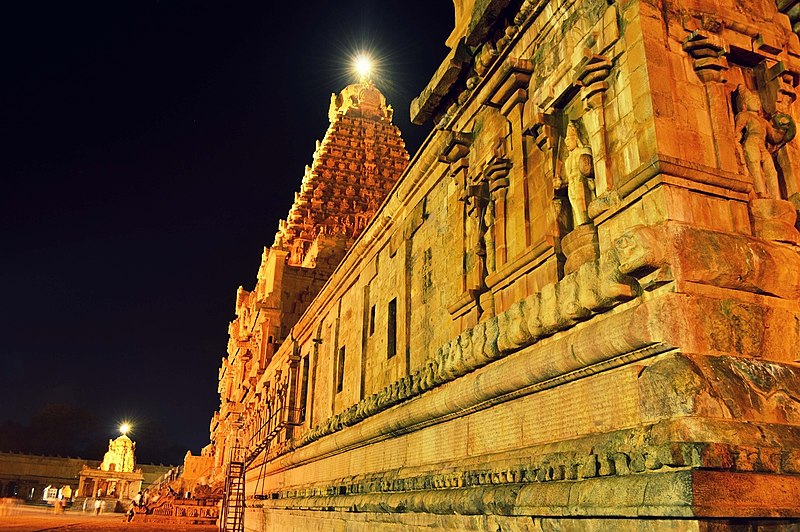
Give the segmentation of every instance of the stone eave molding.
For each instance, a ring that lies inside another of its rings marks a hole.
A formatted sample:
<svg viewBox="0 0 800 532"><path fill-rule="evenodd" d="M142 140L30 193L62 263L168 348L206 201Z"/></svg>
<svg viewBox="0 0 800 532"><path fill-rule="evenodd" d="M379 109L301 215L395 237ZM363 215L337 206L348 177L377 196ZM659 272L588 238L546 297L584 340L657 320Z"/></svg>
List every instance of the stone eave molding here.
<svg viewBox="0 0 800 532"><path fill-rule="evenodd" d="M492 63L487 71L466 80L465 75L476 59L472 54L482 48L475 47L478 22L490 20L487 29L493 29L502 12L507 9L510 2L506 0L494 0L484 3L477 17L471 18L469 26L457 42L452 34L450 38L455 45L437 70L429 83L412 103L411 114L412 123L421 124L440 113L448 113L455 107L465 109L472 98L481 91L483 83L494 76L494 72L517 44L528 27L544 12L548 20L561 15L578 0L566 0L553 9L551 0L524 0L511 25L505 29L506 35L499 41L500 47L493 55ZM455 121L448 115L445 121L436 125L441 129L449 129ZM467 88L461 87L460 94L453 94L459 80L466 83ZM442 109L443 105L457 100L449 109Z"/></svg>

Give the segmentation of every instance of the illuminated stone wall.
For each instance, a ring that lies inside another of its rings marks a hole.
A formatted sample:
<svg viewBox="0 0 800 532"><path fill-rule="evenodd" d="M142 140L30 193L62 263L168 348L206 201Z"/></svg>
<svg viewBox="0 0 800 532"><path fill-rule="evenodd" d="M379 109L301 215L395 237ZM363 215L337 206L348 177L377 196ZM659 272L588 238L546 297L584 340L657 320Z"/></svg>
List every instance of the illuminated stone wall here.
<svg viewBox="0 0 800 532"><path fill-rule="evenodd" d="M616 1L603 0L552 1L456 1L456 29L448 40L452 50L410 110L414 122L434 121L436 128L382 206L267 365L264 375L281 375L283 401L244 411L249 530L400 530L685 529L734 528L743 519L775 518L769 526L800 527L800 303L798 140L794 139L800 48L790 20L772 0ZM300 408L297 418L261 432L251 419L285 408Z"/></svg>
<svg viewBox="0 0 800 532"><path fill-rule="evenodd" d="M298 360L292 350L293 327L372 218L408 164L408 154L398 128L392 123L393 111L382 94L367 78L332 95L329 110L330 125L323 139L317 142L311 165L307 166L287 218L281 221L272 246L265 248L254 290L238 289L236 300L236 318L229 326L228 352L220 369L219 389L221 404L211 423L212 452L215 463L212 478L223 476L230 451L239 442L249 445L270 435L272 443L285 442L292 438L292 429L305 415L295 388L298 384Z"/></svg>

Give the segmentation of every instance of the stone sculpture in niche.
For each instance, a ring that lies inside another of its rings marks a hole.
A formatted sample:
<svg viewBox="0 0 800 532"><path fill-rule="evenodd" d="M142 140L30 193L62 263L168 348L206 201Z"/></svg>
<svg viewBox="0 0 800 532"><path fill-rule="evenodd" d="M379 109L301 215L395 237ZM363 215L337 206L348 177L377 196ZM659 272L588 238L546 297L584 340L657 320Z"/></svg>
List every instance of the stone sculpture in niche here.
<svg viewBox="0 0 800 532"><path fill-rule="evenodd" d="M556 168L553 186L557 192L566 189L569 202L569 218L571 218L571 231L562 238L561 247L566 259L564 270L565 275L577 270L581 265L596 258L598 251L596 231L588 212L590 203L595 199L594 167L591 149L580 140L578 124L570 121L566 128L563 141L565 156L563 162Z"/></svg>
<svg viewBox="0 0 800 532"><path fill-rule="evenodd" d="M482 313L479 300L480 296L486 289L485 279L487 274L486 257L486 210L489 203L488 187L486 182L482 180L476 183L467 185L463 198L467 207L467 216L466 233L468 245L467 252L472 258L472 263L467 272L467 290L472 296L478 306L478 313Z"/></svg>
<svg viewBox="0 0 800 532"><path fill-rule="evenodd" d="M781 195L778 174L772 155L795 136L796 128L793 119L786 113L775 113L770 121L764 117L760 99L757 94L740 85L737 90L739 110L735 118L735 126L737 133L741 133L741 155L754 183L755 194L759 198L781 199Z"/></svg>
<svg viewBox="0 0 800 532"><path fill-rule="evenodd" d="M484 219L486 230L484 238L486 254L486 269L488 274L494 273L498 265L506 263L506 239L505 230L506 208L506 197L509 180L508 176L512 166L511 160L507 156L504 137L499 137L495 140L492 153L483 170L484 180L488 183L489 200L485 210Z"/></svg>
<svg viewBox="0 0 800 532"><path fill-rule="evenodd" d="M562 171L558 173L554 179L554 189L559 190L566 188L571 208L573 228L592 223L587 213L589 204L594 198L595 189L591 149L583 145L579 138L577 126L571 122L567 127L564 140L564 144L567 151L567 156L562 167Z"/></svg>
<svg viewBox="0 0 800 532"><path fill-rule="evenodd" d="M796 244L800 244L800 234L795 227L797 216L796 208L791 202L783 199L779 172L782 168L776 167L775 156L782 147L794 138L796 131L795 122L789 114L778 112L769 114L764 111L759 95L740 85L736 92L738 109L735 118L735 130L741 137L737 150L752 179L755 196L748 204L755 236L767 240Z"/></svg>

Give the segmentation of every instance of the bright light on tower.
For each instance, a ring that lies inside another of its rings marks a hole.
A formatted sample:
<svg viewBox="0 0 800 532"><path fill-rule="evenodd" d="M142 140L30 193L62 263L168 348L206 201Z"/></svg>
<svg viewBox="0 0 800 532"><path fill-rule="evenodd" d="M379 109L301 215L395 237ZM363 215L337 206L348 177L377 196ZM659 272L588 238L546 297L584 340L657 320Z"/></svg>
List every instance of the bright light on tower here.
<svg viewBox="0 0 800 532"><path fill-rule="evenodd" d="M125 422L119 426L119 430L122 435L126 435L131 429L131 427L129 423Z"/></svg>
<svg viewBox="0 0 800 532"><path fill-rule="evenodd" d="M369 80L372 68L372 60L366 55L362 54L355 58L355 64L354 64L356 71L360 77L361 81Z"/></svg>

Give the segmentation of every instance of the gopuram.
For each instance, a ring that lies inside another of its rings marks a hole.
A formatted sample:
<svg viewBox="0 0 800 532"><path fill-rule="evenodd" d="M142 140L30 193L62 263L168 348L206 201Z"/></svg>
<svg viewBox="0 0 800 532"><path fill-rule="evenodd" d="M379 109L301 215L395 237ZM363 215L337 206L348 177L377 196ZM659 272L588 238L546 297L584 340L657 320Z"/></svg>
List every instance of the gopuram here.
<svg viewBox="0 0 800 532"><path fill-rule="evenodd" d="M81 470L79 476L78 497L82 499L100 499L107 503L110 509L114 509L117 501L123 506L127 506L136 494L141 490L144 477L142 470L136 468L135 457L135 443L125 433L115 439L109 440L109 447L99 467L95 469L85 465Z"/></svg>
<svg viewBox="0 0 800 532"><path fill-rule="evenodd" d="M435 130L409 164L388 106L368 80L348 87L331 102L331 124L273 245L265 252L254 291L238 291L227 356L220 371L221 405L210 426L216 478L227 483L222 529L241 525L248 531L333 530L796 530L800 525L800 248L800 141L795 140L800 59L800 3L784 0L455 0L455 28L447 41L450 52L409 111L415 123L434 122Z"/></svg>

